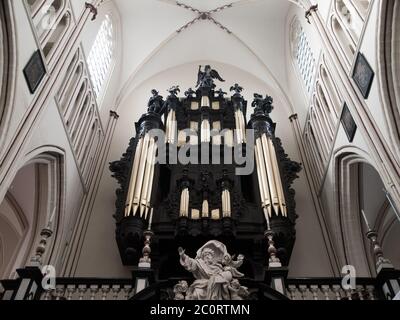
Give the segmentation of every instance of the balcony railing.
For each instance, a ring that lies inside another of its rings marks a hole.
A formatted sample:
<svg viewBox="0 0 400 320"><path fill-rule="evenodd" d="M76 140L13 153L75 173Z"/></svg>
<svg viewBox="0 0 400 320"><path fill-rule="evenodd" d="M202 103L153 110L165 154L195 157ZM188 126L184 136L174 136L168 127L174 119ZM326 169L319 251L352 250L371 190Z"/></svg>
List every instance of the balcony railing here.
<svg viewBox="0 0 400 320"><path fill-rule="evenodd" d="M342 285L343 278L318 278L312 279L306 278L308 279L288 279L286 282L287 296L292 300L381 300L384 298L381 291L376 284L376 279L368 278L359 278L355 280L355 288L348 288Z"/></svg>
<svg viewBox="0 0 400 320"><path fill-rule="evenodd" d="M299 278L297 279L286 279L286 294L289 299L294 300L381 300L386 299L377 284L376 279L368 278L360 278L356 279L356 287L352 289L345 289L342 285L342 279L338 278ZM134 279L109 279L87 278L58 278L54 289L40 292L35 298L41 300L128 300L134 297L136 292ZM153 286L156 294L152 293L150 286L148 293L144 292L134 298L141 301L143 297L151 297L154 299L173 300L173 296L166 294L172 292L174 285L178 283L180 279L169 279L171 280L162 281ZM252 293L251 299L279 299L279 293L275 296L272 292L273 290L266 284L247 279L243 279L241 282L244 286L248 287ZM11 299L12 294L9 293L17 291L19 284L19 280L8 280L2 282L4 288L0 288L0 299ZM165 293L160 296L160 292Z"/></svg>

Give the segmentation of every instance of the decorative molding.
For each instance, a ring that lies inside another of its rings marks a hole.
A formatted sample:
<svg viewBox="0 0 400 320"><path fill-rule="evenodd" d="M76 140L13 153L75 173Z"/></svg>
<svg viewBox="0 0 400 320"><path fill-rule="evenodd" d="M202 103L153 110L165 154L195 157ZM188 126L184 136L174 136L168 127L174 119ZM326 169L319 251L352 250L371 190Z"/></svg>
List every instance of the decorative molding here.
<svg viewBox="0 0 400 320"><path fill-rule="evenodd" d="M183 8L191 11L198 14L198 17L197 17L180 28L175 32L180 33L183 31L187 29L197 22L201 20L207 20L213 23L222 30L228 33L228 34L232 34L232 32L226 27L212 17L212 14L223 11L224 10L233 7L234 3L232 3L217 8L209 11L201 11L188 5L178 2L176 2L176 5Z"/></svg>

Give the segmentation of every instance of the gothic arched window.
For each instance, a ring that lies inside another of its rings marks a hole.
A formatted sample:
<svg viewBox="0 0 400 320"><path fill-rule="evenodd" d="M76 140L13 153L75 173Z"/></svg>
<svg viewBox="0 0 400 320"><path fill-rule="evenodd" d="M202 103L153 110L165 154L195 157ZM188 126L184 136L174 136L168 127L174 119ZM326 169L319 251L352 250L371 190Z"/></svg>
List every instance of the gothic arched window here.
<svg viewBox="0 0 400 320"><path fill-rule="evenodd" d="M104 20L102 23L93 45L91 49L87 60L90 76L92 81L95 94L98 99L100 97L106 81L110 71L113 53L113 27L112 22L110 16L106 15Z"/></svg>
<svg viewBox="0 0 400 320"><path fill-rule="evenodd" d="M297 17L292 24L291 29L291 42L293 58L297 67L299 73L303 81L304 87L307 93L311 94L313 86L313 82L316 69L316 61L309 42L307 38L306 34Z"/></svg>

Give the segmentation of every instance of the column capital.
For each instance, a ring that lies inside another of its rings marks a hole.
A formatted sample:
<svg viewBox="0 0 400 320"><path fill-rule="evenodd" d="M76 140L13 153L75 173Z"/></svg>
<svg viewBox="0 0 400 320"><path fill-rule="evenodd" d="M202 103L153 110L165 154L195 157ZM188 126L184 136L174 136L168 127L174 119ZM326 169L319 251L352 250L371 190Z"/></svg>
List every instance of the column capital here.
<svg viewBox="0 0 400 320"><path fill-rule="evenodd" d="M114 119L118 120L120 116L119 115L116 111L110 111L110 116L113 117L114 117Z"/></svg>
<svg viewBox="0 0 400 320"><path fill-rule="evenodd" d="M298 119L298 114L296 113L294 114L292 114L289 118L289 119L292 123L293 121Z"/></svg>
<svg viewBox="0 0 400 320"><path fill-rule="evenodd" d="M85 2L85 8L90 10L90 13L93 14L91 21L92 19L92 21L96 20L98 13L98 11L96 7L91 3Z"/></svg>
<svg viewBox="0 0 400 320"><path fill-rule="evenodd" d="M310 7L305 13L305 18L306 18L308 23L311 24L310 19L309 19L312 14L312 12L316 12L318 9L318 4L314 5L310 6Z"/></svg>

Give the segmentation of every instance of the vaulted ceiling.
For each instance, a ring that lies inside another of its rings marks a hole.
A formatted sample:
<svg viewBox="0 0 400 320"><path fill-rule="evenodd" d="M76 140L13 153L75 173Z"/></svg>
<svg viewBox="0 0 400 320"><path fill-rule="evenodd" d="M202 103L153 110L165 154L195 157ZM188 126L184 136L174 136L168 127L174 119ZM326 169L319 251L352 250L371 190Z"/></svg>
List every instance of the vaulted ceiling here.
<svg viewBox="0 0 400 320"><path fill-rule="evenodd" d="M289 1L277 0L181 0L177 2L173 0L113 0L117 7L121 17L121 25L122 65L120 77L117 104L118 106L139 85L160 72L185 64L200 61L207 61L231 65L250 73L269 85L284 96L287 91L287 81L286 77L287 67L286 59L288 52L288 12L293 4ZM286 97L288 104L290 99Z"/></svg>

